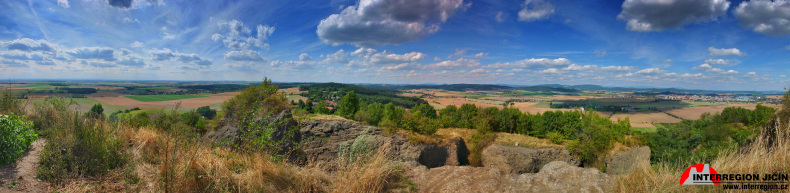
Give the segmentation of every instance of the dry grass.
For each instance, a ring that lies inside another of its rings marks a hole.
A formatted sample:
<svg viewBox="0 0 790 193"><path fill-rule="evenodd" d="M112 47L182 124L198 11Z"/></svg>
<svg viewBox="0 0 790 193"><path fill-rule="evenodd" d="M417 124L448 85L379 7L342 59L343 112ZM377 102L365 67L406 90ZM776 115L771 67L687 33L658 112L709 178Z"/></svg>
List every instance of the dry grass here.
<svg viewBox="0 0 790 193"><path fill-rule="evenodd" d="M717 158L710 163L712 167L719 173L734 174L775 174L773 173L785 174L790 173L790 131L787 125L774 124L775 132L771 132L767 129L764 129L754 142L736 152L721 152ZM618 192L705 192L724 191L720 186L683 186L679 185L680 177L683 172L681 169L671 169L672 167L661 165L652 166L648 165L640 165L629 173L617 178ZM688 165L697 164L693 160L689 160ZM775 141L773 144L768 144L768 141ZM767 138L774 138L770 140Z"/></svg>
<svg viewBox="0 0 790 193"><path fill-rule="evenodd" d="M703 113L709 113L713 114L722 112L724 108L731 107L740 107L745 108L750 110L754 110L757 104L728 104L726 105L704 106L693 107L689 107L674 109L668 109L664 111L668 113L680 117L684 119L695 120L700 118ZM772 105L767 105L772 107L777 108L776 106Z"/></svg>

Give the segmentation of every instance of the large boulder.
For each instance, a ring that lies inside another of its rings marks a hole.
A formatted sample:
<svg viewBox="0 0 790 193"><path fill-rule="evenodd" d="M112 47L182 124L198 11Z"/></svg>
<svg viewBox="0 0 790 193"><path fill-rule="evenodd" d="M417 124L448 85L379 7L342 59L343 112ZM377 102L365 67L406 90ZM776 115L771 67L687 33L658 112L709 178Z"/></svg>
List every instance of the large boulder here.
<svg viewBox="0 0 790 193"><path fill-rule="evenodd" d="M636 147L629 150L617 153L610 157L605 160L607 165L606 169L606 173L610 175L617 175L624 174L628 173L631 169L641 164L649 165L650 161L650 157L651 151L649 147L645 146Z"/></svg>
<svg viewBox="0 0 790 193"><path fill-rule="evenodd" d="M537 173L513 174L499 170L498 168L461 166L446 166L430 169L423 167L417 167L410 170L406 173L417 186L419 192L610 192L614 191L615 186L612 178L596 169L574 166L562 161L555 161L547 164Z"/></svg>
<svg viewBox="0 0 790 193"><path fill-rule="evenodd" d="M486 167L492 167L497 168L504 172L516 174L525 173L534 173L540 171L543 166L553 161L562 161L572 165L578 166L580 162L575 158L566 150L559 150L551 148L534 149L530 148L520 147L505 146L494 144L484 149L482 153L482 165Z"/></svg>
<svg viewBox="0 0 790 193"><path fill-rule="evenodd" d="M281 147L278 151L278 153L284 153L292 149L295 143L301 142L301 136L297 130L298 123L293 118L290 109L286 109L278 113L274 113L270 116L258 118L253 121L256 128L250 128L246 125L239 125L238 120L228 119L225 120L218 129L210 131L204 136L204 140L215 143L233 144L237 144L239 143L244 132L249 131L252 129L269 128L271 139L273 141L279 142Z"/></svg>
<svg viewBox="0 0 790 193"><path fill-rule="evenodd" d="M395 134L388 136L382 135L382 129L377 127L346 121L316 121L304 122L301 126L300 132L303 139L301 149L305 156L306 161L316 163L325 163L330 162L337 158L339 149L353 143L361 135L367 135L365 140L369 140L378 147L386 146L390 155L396 160L411 163L408 165L423 165L430 168L448 165L467 165L469 152L463 140L459 138L450 140L446 143L438 144L411 144L406 136Z"/></svg>

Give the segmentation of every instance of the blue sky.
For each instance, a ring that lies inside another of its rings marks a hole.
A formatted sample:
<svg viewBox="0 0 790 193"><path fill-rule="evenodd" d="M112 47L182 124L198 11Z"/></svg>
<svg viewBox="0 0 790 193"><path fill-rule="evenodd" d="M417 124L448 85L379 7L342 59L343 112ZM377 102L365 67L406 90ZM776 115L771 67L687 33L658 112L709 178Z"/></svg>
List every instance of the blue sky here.
<svg viewBox="0 0 790 193"><path fill-rule="evenodd" d="M96 79L131 80L260 80L266 77L283 82L403 83L477 83L526 85L545 84L667 87L726 90L782 90L789 85L790 61L790 2L761 0L741 1L713 0L630 0L626 1L560 0L479 1L473 0L348 0L296 1L266 0L232 1L150 0L9 0L0 2L0 79Z"/></svg>

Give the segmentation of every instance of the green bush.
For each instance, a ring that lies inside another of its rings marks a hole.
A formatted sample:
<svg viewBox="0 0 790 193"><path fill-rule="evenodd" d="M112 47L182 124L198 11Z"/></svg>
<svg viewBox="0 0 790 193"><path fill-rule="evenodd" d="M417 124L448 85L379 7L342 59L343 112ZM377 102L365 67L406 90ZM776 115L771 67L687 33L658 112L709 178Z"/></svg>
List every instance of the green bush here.
<svg viewBox="0 0 790 193"><path fill-rule="evenodd" d="M561 133L557 132L550 132L546 134L546 138L550 139L553 143L557 144L561 144L563 140L563 135Z"/></svg>
<svg viewBox="0 0 790 193"><path fill-rule="evenodd" d="M19 116L13 114L9 115L0 115L0 165L5 165L13 162L23 154L23 153L38 136L33 129L33 123L29 121L28 122L24 116Z"/></svg>

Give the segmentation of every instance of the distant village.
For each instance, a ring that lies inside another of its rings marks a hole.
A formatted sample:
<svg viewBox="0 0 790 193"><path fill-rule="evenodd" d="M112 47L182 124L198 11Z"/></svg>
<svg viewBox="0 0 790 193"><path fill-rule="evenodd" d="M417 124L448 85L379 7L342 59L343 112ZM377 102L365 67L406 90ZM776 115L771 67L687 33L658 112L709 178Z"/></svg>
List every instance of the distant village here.
<svg viewBox="0 0 790 193"><path fill-rule="evenodd" d="M669 100L686 100L703 101L726 102L747 102L764 101L769 99L761 96L737 96L725 95L713 96L699 95L677 94L670 94L668 95L658 95L654 96L658 99Z"/></svg>

